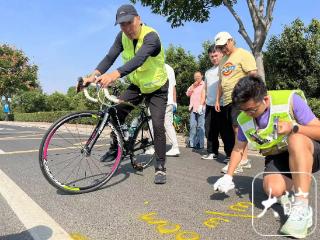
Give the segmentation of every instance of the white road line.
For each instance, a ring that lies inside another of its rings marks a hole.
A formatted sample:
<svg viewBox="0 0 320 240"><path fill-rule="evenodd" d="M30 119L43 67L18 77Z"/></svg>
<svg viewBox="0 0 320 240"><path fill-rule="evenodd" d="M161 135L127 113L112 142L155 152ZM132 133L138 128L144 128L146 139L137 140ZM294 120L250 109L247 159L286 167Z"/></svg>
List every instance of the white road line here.
<svg viewBox="0 0 320 240"><path fill-rule="evenodd" d="M4 152L4 151L0 149L0 154L5 154L7 152Z"/></svg>
<svg viewBox="0 0 320 240"><path fill-rule="evenodd" d="M27 135L13 136L4 137L0 138L0 140L13 139L18 138L33 137L38 136L42 136L44 135L40 133L38 134L33 134Z"/></svg>
<svg viewBox="0 0 320 240"><path fill-rule="evenodd" d="M2 135L6 135L21 134L31 134L35 132L33 131L29 131L25 132L27 131L19 132L1 132L0 130L0 134Z"/></svg>
<svg viewBox="0 0 320 240"><path fill-rule="evenodd" d="M4 198L12 209L19 219L30 233L34 240L41 240L45 239L52 240L70 240L71 238L67 232L57 223L36 203L21 189L0 169L0 193ZM39 226L45 226L49 228L52 232L50 237L48 239L48 231L43 231L39 230Z"/></svg>
<svg viewBox="0 0 320 240"><path fill-rule="evenodd" d="M0 151L0 154L10 155L15 154L25 153L29 153L38 152L39 150L40 149L35 149L33 150L24 150L20 151L6 152L1 153ZM81 143L77 143L79 144L73 144L76 146L65 147L63 147L49 148L50 151L64 150L67 149L80 149ZM110 144L97 144L93 146L95 146L96 147L107 146Z"/></svg>
<svg viewBox="0 0 320 240"><path fill-rule="evenodd" d="M17 129L7 128L0 128L0 131L4 130L13 131Z"/></svg>

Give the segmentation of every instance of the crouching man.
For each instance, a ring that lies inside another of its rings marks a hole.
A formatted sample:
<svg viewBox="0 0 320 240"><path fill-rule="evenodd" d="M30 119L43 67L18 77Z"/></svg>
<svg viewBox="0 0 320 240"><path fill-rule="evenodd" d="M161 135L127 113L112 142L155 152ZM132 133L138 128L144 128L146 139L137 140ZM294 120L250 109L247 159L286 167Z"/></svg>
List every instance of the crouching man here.
<svg viewBox="0 0 320 240"><path fill-rule="evenodd" d="M217 180L214 185L214 189L225 193L234 188L233 174L241 160L244 149L249 142L265 156L265 167L263 179L263 187L265 192L269 195L270 191L272 197L282 197L286 191L294 191L295 195L290 214L288 219L280 230L280 233L298 238L305 238L308 234L308 230L312 225L312 209L309 205L308 198L311 181L311 174L319 170L320 166L320 121L314 114L308 105L302 91L298 90L287 90L267 91L265 84L259 77L248 76L241 79L236 85L232 94L232 101L242 111L237 120L240 127L237 137L239 141L235 145L232 152L227 174Z"/></svg>

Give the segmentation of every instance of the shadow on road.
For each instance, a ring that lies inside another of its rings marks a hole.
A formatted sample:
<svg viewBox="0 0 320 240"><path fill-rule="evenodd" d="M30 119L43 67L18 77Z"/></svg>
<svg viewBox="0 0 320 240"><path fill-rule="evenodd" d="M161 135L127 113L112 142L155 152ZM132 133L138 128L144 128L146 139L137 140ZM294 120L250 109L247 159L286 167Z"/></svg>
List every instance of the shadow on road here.
<svg viewBox="0 0 320 240"><path fill-rule="evenodd" d="M130 160L127 162L123 164L126 160L122 160L122 164L121 164L116 172L112 177L111 180L104 185L98 189L91 192L99 191L104 189L109 188L118 184L128 179L132 173L133 174L143 176L143 172L135 170L132 166ZM74 193L68 193L58 189L57 192L57 194L62 195L74 195ZM119 179L115 181L113 181L115 178L119 178L118 175L122 175L123 176ZM153 167L153 163L150 163L150 164L146 169L150 167ZM85 193L79 193L82 194L87 194Z"/></svg>
<svg viewBox="0 0 320 240"><path fill-rule="evenodd" d="M0 239L3 240L32 240L34 239L32 236L36 237L36 239L41 240L47 240L51 238L52 234L52 230L49 228L45 226L40 225L24 231L20 233L10 234L11 235L0 236Z"/></svg>

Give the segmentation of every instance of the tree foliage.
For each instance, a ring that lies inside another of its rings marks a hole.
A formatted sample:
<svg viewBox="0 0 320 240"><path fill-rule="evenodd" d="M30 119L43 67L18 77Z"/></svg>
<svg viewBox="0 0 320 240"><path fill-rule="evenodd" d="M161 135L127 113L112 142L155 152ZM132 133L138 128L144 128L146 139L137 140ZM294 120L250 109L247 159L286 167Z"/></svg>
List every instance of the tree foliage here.
<svg viewBox="0 0 320 240"><path fill-rule="evenodd" d="M84 95L84 93L83 92L77 93L75 87L70 87L67 92L67 95L70 102L70 109L78 111L87 110L97 110L99 107L99 105L95 103L88 101Z"/></svg>
<svg viewBox="0 0 320 240"><path fill-rule="evenodd" d="M199 70L197 62L194 56L190 52L186 52L182 47L175 47L172 45L170 45L166 52L166 62L174 69L176 78L177 100L178 103L184 105L189 105L189 99L186 95L186 91L189 86L193 83L193 75L195 71Z"/></svg>
<svg viewBox="0 0 320 240"><path fill-rule="evenodd" d="M248 0L246 1L251 18L254 30L254 39L250 38L247 30L241 18L235 10L234 6L238 0L165 0L130 0L134 3L140 1L143 6L150 6L153 13L159 14L167 17L167 21L170 22L172 27L182 26L186 21L204 22L209 20L211 8L222 6L226 7L239 25L239 32L245 40L250 48L255 58L256 58L259 74L264 78L264 71L262 49L264 44L273 19L272 16L276 0Z"/></svg>
<svg viewBox="0 0 320 240"><path fill-rule="evenodd" d="M184 22L188 21L203 22L208 21L210 14L210 10L212 7L216 7L220 6L223 2L223 0L170 0L172 1L164 0L140 0L141 4L144 6L150 6L153 13L159 14L168 17L166 21L170 22L172 27L176 27L183 26ZM237 1L233 0L230 0L229 3L232 4ZM131 0L131 2L136 3L138 0Z"/></svg>
<svg viewBox="0 0 320 240"><path fill-rule="evenodd" d="M49 112L50 111L63 111L70 110L70 101L67 95L61 94L63 93L54 92L54 93L48 96L46 100L47 102Z"/></svg>
<svg viewBox="0 0 320 240"><path fill-rule="evenodd" d="M20 91L39 88L39 83L37 79L37 74L38 68L36 65L30 64L27 56L20 50L16 50L15 48L5 44L0 46L0 96L11 97Z"/></svg>
<svg viewBox="0 0 320 240"><path fill-rule="evenodd" d="M212 67L212 64L208 56L208 50L209 48L212 44L212 42L208 41L206 41L202 44L203 50L202 52L198 57L199 70L204 74L208 69Z"/></svg>
<svg viewBox="0 0 320 240"><path fill-rule="evenodd" d="M285 26L283 33L279 36L272 36L268 43L266 52L264 53L265 57L266 81L269 89L302 89L308 97L320 98L320 21L315 19L314 18L308 26L304 26L304 24L300 19L296 19L289 26Z"/></svg>
<svg viewBox="0 0 320 240"><path fill-rule="evenodd" d="M31 91L26 91L22 92L18 95L16 95L13 99L13 104L14 112L23 112L27 113L36 112L47 111L48 109L47 100L47 96L40 91L38 90L29 90Z"/></svg>

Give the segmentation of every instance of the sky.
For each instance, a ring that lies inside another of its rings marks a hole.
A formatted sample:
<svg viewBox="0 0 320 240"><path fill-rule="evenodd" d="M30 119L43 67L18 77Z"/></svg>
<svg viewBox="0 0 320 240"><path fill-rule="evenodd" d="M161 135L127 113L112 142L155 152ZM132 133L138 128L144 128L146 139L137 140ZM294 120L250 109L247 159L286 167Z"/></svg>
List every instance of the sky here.
<svg viewBox="0 0 320 240"><path fill-rule="evenodd" d="M50 94L56 91L66 93L68 88L75 85L78 77L83 76L92 72L108 51L114 41L115 37L119 31L119 26L114 26L116 10L120 5L129 3L129 1L119 0L0 0L0 44L8 44L23 51L30 60L30 64L36 64L39 68L38 77L42 88L45 93ZM238 47L249 49L246 43L238 32L238 24L225 6L212 9L209 21L204 23L187 22L184 26L172 29L166 18L152 13L149 7L142 7L138 2L135 6L143 22L157 30L163 45L166 49L170 44L182 47L197 57L203 50L202 43L208 40L212 41L216 33L227 30L235 39ZM280 35L285 25L288 25L298 17L308 26L312 18L320 19L320 0L277 0L274 11L272 25L268 34L268 39L273 35ZM238 0L236 10L242 19L250 36L254 34L251 20L245 0ZM119 59L110 70L117 68L122 64Z"/></svg>

